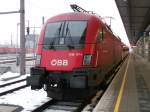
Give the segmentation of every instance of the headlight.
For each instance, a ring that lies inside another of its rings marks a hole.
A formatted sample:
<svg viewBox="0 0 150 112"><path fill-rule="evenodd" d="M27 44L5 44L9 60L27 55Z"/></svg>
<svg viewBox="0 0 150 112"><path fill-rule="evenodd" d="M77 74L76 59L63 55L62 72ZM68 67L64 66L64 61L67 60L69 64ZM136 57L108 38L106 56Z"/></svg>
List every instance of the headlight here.
<svg viewBox="0 0 150 112"><path fill-rule="evenodd" d="M37 54L36 57L35 65L36 63L36 65L40 65L41 57L41 55Z"/></svg>
<svg viewBox="0 0 150 112"><path fill-rule="evenodd" d="M88 54L86 54L85 56L84 54L83 65L90 65L91 63L92 55Z"/></svg>

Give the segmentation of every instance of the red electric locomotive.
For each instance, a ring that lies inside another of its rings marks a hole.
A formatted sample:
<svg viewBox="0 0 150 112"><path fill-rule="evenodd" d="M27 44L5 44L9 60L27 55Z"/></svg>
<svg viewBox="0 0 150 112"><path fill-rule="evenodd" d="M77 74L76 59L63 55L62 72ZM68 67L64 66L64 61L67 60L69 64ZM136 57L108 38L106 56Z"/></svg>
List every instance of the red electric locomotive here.
<svg viewBox="0 0 150 112"><path fill-rule="evenodd" d="M31 85L31 89L41 89L42 87L46 90L49 97L57 99L62 99L71 94L71 98L77 95L81 97L85 97L88 93L88 95L92 94L94 89L102 83L106 79L107 75L113 68L117 66L122 59L122 47L121 40L115 36L107 25L101 21L101 19L93 14L91 14L80 12L74 12L72 13L67 13L55 16L47 20L43 28L39 37L37 52L36 66L31 69L31 76L27 78L27 83Z"/></svg>

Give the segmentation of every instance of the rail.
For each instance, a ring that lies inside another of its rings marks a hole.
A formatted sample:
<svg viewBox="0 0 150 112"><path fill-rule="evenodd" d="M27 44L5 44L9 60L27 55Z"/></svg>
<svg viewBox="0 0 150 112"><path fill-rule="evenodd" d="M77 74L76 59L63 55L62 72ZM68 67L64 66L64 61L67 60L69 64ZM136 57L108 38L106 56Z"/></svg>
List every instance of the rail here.
<svg viewBox="0 0 150 112"><path fill-rule="evenodd" d="M28 87L28 85L24 85L17 87L10 90L5 91L0 93L0 96L7 95L5 94L11 93L18 90L22 89L26 87Z"/></svg>
<svg viewBox="0 0 150 112"><path fill-rule="evenodd" d="M0 60L0 64L13 63L17 61L16 58L10 58L12 59L8 59ZM27 59L26 57L26 61L29 61L34 60L36 59L32 57L28 57Z"/></svg>
<svg viewBox="0 0 150 112"><path fill-rule="evenodd" d="M7 83L0 85L0 96L7 95L5 94L11 93L18 90L29 86L29 85L26 84L26 78L22 79L15 81Z"/></svg>

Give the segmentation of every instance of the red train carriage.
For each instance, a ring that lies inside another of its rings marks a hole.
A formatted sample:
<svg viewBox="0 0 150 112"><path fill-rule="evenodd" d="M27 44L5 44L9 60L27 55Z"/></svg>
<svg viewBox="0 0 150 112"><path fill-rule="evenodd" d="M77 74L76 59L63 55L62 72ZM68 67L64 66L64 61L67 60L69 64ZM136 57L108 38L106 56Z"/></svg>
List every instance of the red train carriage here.
<svg viewBox="0 0 150 112"><path fill-rule="evenodd" d="M100 20L100 18L92 14L82 13L76 12L74 13L67 13L55 16L47 20L46 24L44 25L40 35L38 44L36 66L31 69L31 76L27 78L27 83L31 85L31 89L40 89L43 87L47 92L48 96L57 99L61 99L70 94L76 93L75 95L79 94L82 98L85 94L90 94L92 89L96 87L106 78L106 74L114 68L121 61L122 57L122 49L121 40L114 36L109 27Z"/></svg>
<svg viewBox="0 0 150 112"><path fill-rule="evenodd" d="M129 47L126 45L122 43L122 47L123 51L122 52L122 59L126 58L127 55L128 57L129 51Z"/></svg>

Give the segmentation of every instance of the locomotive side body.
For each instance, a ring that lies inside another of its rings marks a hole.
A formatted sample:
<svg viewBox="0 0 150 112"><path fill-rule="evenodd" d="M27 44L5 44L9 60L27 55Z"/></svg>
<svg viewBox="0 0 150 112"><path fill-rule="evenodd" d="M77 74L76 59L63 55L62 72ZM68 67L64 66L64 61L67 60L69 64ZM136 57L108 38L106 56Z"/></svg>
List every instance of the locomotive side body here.
<svg viewBox="0 0 150 112"><path fill-rule="evenodd" d="M129 52L129 47L126 45L122 43L122 59L124 59L128 56Z"/></svg>
<svg viewBox="0 0 150 112"><path fill-rule="evenodd" d="M84 93L89 94L86 92L92 92L86 91L92 89L96 87L102 83L106 77L108 72L112 70L122 59L122 51L121 40L115 37L107 25L106 25L97 17L93 15L82 13L65 13L67 14L62 14L49 19L44 26L41 32L39 39L37 51L37 55L36 66L31 69L31 76L27 78L27 83L31 85L31 89L40 89L43 87L47 92L48 96L57 99L62 99L66 96L73 93L78 94L82 97L86 97Z"/></svg>

